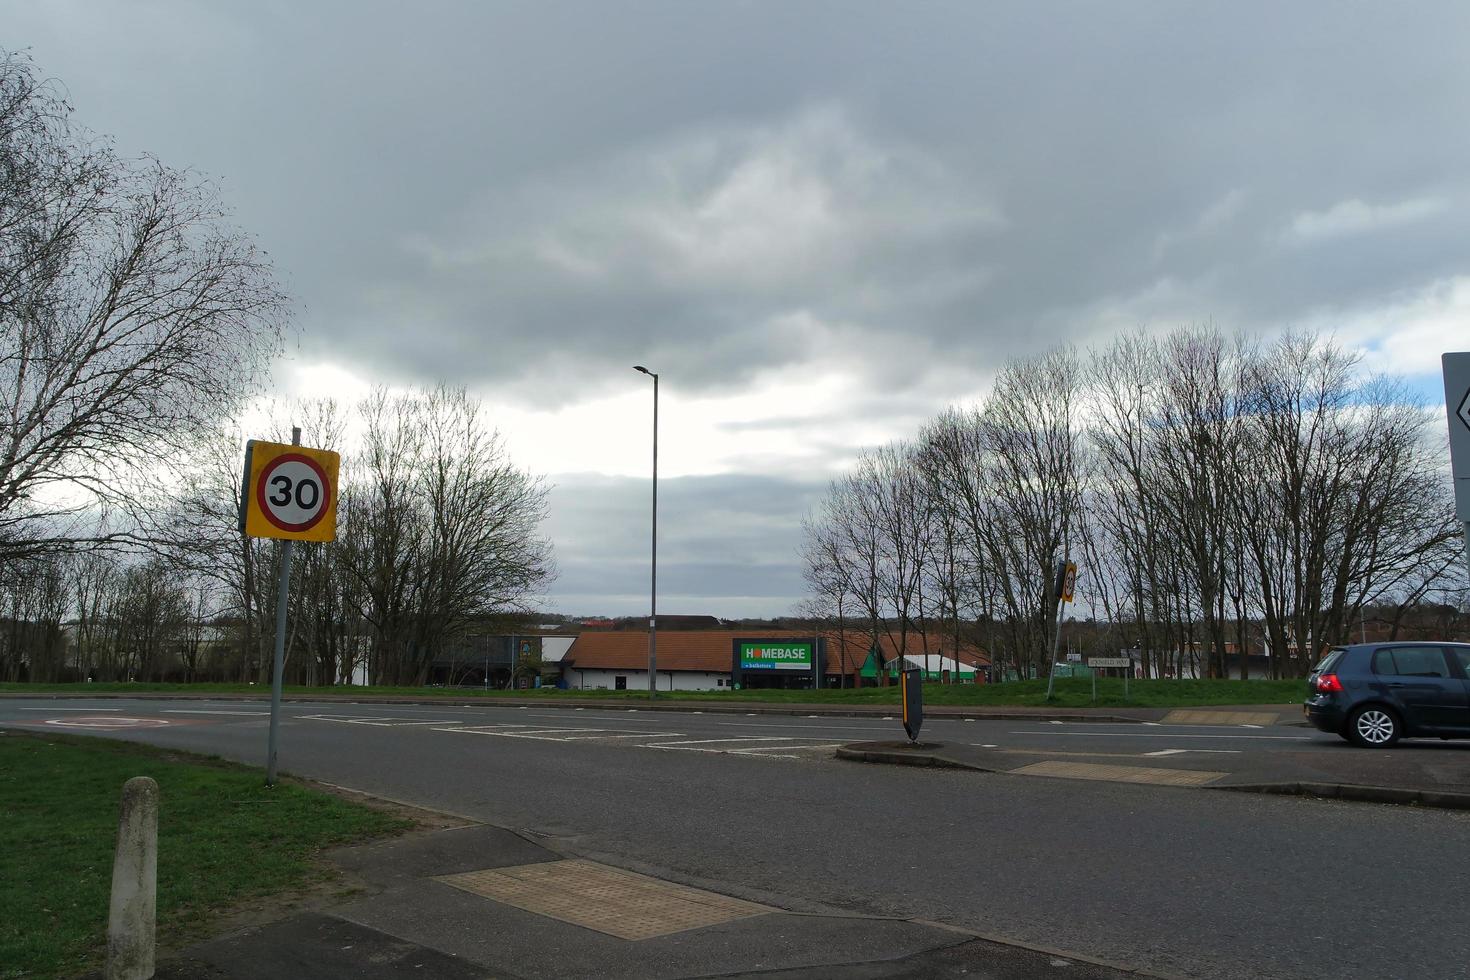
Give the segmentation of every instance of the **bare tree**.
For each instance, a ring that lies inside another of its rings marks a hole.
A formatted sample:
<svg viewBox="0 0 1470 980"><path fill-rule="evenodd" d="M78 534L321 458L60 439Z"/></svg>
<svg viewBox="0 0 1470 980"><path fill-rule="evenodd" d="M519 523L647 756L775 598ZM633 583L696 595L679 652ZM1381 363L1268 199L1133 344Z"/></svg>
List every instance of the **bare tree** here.
<svg viewBox="0 0 1470 980"><path fill-rule="evenodd" d="M0 561L65 550L74 542L117 542L134 538L130 528L110 531L95 526L99 510L137 511L163 466L179 458L194 433L209 428L243 398L280 342L285 303L264 259L249 239L227 225L225 212L212 187L155 161L128 162L70 123L71 108L22 55L0 54L0 420Z"/></svg>
<svg viewBox="0 0 1470 980"><path fill-rule="evenodd" d="M541 480L513 466L498 435L483 423L479 403L461 390L442 388L397 397L378 391L361 406L366 429L362 457L350 467L351 481L342 501L346 511L346 539L339 553L354 580L361 613L374 632L374 680L387 683L422 683L434 658L481 617L520 607L555 575L550 545L538 532L545 515L547 488Z"/></svg>

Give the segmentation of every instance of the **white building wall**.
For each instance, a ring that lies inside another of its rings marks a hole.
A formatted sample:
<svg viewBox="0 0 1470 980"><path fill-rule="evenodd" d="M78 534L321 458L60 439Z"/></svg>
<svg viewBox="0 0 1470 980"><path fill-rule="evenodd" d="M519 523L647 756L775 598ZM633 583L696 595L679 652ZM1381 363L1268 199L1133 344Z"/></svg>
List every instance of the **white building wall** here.
<svg viewBox="0 0 1470 980"><path fill-rule="evenodd" d="M544 663L559 663L575 640L575 637L545 636L541 639L542 658Z"/></svg>
<svg viewBox="0 0 1470 980"><path fill-rule="evenodd" d="M614 670L604 669L580 670L570 665L565 671L569 688L593 690L598 689L615 690L617 676L625 677L627 690L648 690L647 669ZM658 691L697 691L730 689L730 673L685 671L659 672L657 687Z"/></svg>

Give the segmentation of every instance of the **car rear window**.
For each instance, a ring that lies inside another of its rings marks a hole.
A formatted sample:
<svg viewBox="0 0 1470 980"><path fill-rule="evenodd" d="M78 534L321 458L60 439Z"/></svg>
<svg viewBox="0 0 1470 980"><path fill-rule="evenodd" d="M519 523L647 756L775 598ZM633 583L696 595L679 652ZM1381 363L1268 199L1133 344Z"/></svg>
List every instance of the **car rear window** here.
<svg viewBox="0 0 1470 980"><path fill-rule="evenodd" d="M1311 673L1316 674L1326 673L1331 671L1346 652L1344 649L1339 648L1331 650L1313 669Z"/></svg>
<svg viewBox="0 0 1470 980"><path fill-rule="evenodd" d="M1380 650L1375 653L1373 659L1373 673L1406 676L1441 677L1449 676L1443 653L1439 647L1405 647Z"/></svg>

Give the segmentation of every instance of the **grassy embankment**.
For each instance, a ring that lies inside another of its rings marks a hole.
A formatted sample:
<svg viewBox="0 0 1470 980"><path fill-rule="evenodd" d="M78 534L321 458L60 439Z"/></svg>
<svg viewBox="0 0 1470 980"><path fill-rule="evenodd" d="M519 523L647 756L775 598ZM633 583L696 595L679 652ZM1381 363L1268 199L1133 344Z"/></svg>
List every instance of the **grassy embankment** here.
<svg viewBox="0 0 1470 980"><path fill-rule="evenodd" d="M1215 705L1300 703L1305 693L1304 680L1130 680L1128 699L1124 700L1122 679L1098 678L1096 703L1092 699L1092 684L1089 678L1058 678L1053 701L1047 702L1045 679L990 685L961 685L925 684L925 704L965 706L1069 706L1193 707ZM647 699L647 691L561 691L547 688L523 691L485 691L479 688L353 687L285 687L285 693L294 696L345 696L354 698L378 696L450 698L461 701L507 698L542 699ZM660 693L660 699L738 703L897 704L897 687L808 691L758 690ZM0 684L0 693L133 694L155 693L269 695L269 687L243 684Z"/></svg>
<svg viewBox="0 0 1470 980"><path fill-rule="evenodd" d="M260 770L133 744L67 736L0 733L0 978L68 976L99 968L103 959L113 857L122 784L133 776L152 776L160 785L160 807L157 909L160 947L178 946L203 936L212 918L246 900L330 881L331 872L315 858L321 848L403 829L408 821L287 782L267 790Z"/></svg>

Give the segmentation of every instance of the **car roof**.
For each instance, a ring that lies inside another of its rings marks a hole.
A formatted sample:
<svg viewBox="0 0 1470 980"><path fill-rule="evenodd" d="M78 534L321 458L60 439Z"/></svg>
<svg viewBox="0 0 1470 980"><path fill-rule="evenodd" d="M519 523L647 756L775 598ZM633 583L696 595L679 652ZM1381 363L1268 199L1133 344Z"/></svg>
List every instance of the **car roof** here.
<svg viewBox="0 0 1470 980"><path fill-rule="evenodd" d="M1403 640L1368 643L1348 644L1341 645L1339 649L1376 649L1430 645L1435 646L1460 647L1470 647L1470 642L1428 639L1430 640Z"/></svg>

